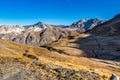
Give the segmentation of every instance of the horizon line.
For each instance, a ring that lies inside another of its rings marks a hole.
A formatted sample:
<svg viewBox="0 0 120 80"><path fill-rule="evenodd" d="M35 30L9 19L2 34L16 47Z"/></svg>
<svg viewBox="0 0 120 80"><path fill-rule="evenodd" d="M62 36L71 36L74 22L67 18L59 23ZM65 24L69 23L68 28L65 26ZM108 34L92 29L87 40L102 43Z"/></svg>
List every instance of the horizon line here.
<svg viewBox="0 0 120 80"><path fill-rule="evenodd" d="M91 19L96 19L105 20L107 19L95 18L82 18L84 19L79 19L71 21L65 22L65 24L63 20L63 24L61 21L57 21L57 20L54 21L50 20L52 21L48 20L49 21L45 20L47 21L43 20L28 20L20 21L20 20L15 22L15 21L11 20L3 21L5 20L0 20L1 24L0 22L0 26L5 25L9 26L13 26L17 25L22 26L33 25L37 23L41 22L48 25L63 25L67 26L72 24L76 22L81 20L88 19L88 20ZM65 21L67 21L66 19ZM12 22L11 23L11 21L12 21ZM60 22L61 22L61 23L60 24Z"/></svg>

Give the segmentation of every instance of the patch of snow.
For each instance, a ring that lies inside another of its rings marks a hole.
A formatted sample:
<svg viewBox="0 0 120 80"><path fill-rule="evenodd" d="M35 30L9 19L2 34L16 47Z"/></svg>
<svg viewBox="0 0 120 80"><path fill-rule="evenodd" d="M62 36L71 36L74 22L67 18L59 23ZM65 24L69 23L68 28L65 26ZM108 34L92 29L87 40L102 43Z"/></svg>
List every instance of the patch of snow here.
<svg viewBox="0 0 120 80"><path fill-rule="evenodd" d="M10 33L14 32L12 33L17 33L21 34L25 29L21 27L3 27L1 28L0 29L0 34L5 34Z"/></svg>
<svg viewBox="0 0 120 80"><path fill-rule="evenodd" d="M37 27L33 29L35 30L33 31L38 32L43 30L44 29Z"/></svg>
<svg viewBox="0 0 120 80"><path fill-rule="evenodd" d="M36 32L39 32L47 28L45 27L47 26L42 27L34 26L36 27L32 27L28 28L28 30Z"/></svg>

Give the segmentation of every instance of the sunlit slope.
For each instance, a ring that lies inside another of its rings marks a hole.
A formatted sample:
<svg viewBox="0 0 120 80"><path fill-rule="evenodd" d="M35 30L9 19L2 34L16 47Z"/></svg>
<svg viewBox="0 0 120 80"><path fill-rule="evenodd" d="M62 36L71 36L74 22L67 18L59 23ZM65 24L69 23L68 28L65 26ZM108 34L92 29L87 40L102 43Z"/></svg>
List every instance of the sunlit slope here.
<svg viewBox="0 0 120 80"><path fill-rule="evenodd" d="M120 56L119 51L117 50L120 44L119 43L119 38L113 39L115 37L108 37L108 38L100 36L96 36L97 39L100 43L104 49L105 50L101 51L100 56L98 53L98 56L95 55L92 50L97 51L95 52L99 51L99 49L98 44L94 38L94 37L89 34L79 34L81 35L74 37L76 36L72 36L62 39L61 39L58 41L51 44L46 45L49 46L50 46L54 49L56 49L62 53L60 54L66 55L64 56L69 56L71 58L73 59L66 58L68 59L64 60L65 63L66 61L76 65L79 65L79 67L76 68L80 68L80 66L81 66L85 66L81 68L81 69L85 68L91 71L93 70L94 71L100 73L107 73L107 75L109 75L113 73L115 73L119 75L120 75L120 66L119 68L120 63L118 58L115 58L119 56ZM114 45L112 45L106 42L109 40ZM109 50L109 54L108 52Z"/></svg>
<svg viewBox="0 0 120 80"><path fill-rule="evenodd" d="M82 46L74 42L79 39L85 40L84 39L90 36L89 34L82 34L78 36L70 36L66 38L64 38L52 43L41 47L37 46L30 46L26 45L18 44L12 42L1 40L0 41L0 54L1 58L7 58L9 57L15 59L17 58L19 62L26 62L30 64L31 64L35 61L40 61L42 65L43 64L51 66L53 69L57 67L61 67L70 69L75 70L81 70L85 72L87 71L91 73L92 72L97 73L102 76L105 75L106 77L104 78L107 78L113 73L120 75L120 69L119 65L120 63L116 61L116 62L111 61L107 60L97 59L90 57L89 56L84 49L83 49L79 47L83 47ZM83 43L82 45L84 45ZM94 44L93 46L95 46Z"/></svg>

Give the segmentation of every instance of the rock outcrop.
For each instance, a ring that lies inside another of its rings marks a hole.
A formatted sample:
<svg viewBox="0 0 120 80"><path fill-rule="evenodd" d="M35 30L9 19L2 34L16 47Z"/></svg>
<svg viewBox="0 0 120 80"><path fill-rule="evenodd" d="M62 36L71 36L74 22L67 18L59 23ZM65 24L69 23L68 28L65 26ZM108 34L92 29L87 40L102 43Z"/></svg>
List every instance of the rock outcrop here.
<svg viewBox="0 0 120 80"><path fill-rule="evenodd" d="M119 77L117 75L113 74L112 75L110 79L111 80L119 80Z"/></svg>

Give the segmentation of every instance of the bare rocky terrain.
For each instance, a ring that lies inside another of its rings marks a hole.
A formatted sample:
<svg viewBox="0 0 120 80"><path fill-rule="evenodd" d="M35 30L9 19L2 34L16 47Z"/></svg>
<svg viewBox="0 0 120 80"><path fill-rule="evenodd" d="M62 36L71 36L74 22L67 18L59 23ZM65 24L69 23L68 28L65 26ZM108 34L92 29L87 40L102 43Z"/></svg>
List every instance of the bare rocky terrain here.
<svg viewBox="0 0 120 80"><path fill-rule="evenodd" d="M2 58L0 61L0 80L80 80L78 79L83 80L87 79L91 80L95 79L96 80L100 79L104 80L105 77L103 76L98 75L100 74L94 73L93 73L85 71L80 71L79 69L79 71L67 68L64 68L64 67L52 64L53 63L45 64L45 63L43 64L44 61L42 61L42 64L40 60L38 61L33 60L33 62L32 63L26 62L27 63L19 61L19 59L17 58L13 59L15 58Z"/></svg>
<svg viewBox="0 0 120 80"><path fill-rule="evenodd" d="M44 44L53 42L60 39L64 37L70 36L74 36L78 34L86 31L87 28L87 30L91 29L97 25L104 22L103 20L97 19L92 19L88 20L81 20L76 23L77 24L73 23L71 26L55 25L48 25L41 22L39 22L33 25L23 26L15 25L17 26L10 26L4 25L0 26L0 39L13 41L17 43L23 44L34 45L34 46L37 45L37 46L40 45L44 45ZM88 25L87 26L87 27L84 26Z"/></svg>
<svg viewBox="0 0 120 80"><path fill-rule="evenodd" d="M70 26L66 26L60 25L57 27L54 25L47 25L40 22L36 24L28 26L21 27L19 26L10 27L5 25L0 27L0 76L0 80L115 80L113 79L120 80L115 77L120 77L120 23L120 15L117 15L112 19L104 22L98 19L87 20L79 21L75 23L74 23ZM92 23L88 25L86 30L85 25L89 23L90 22ZM101 21L101 24L97 24L100 23Z"/></svg>

